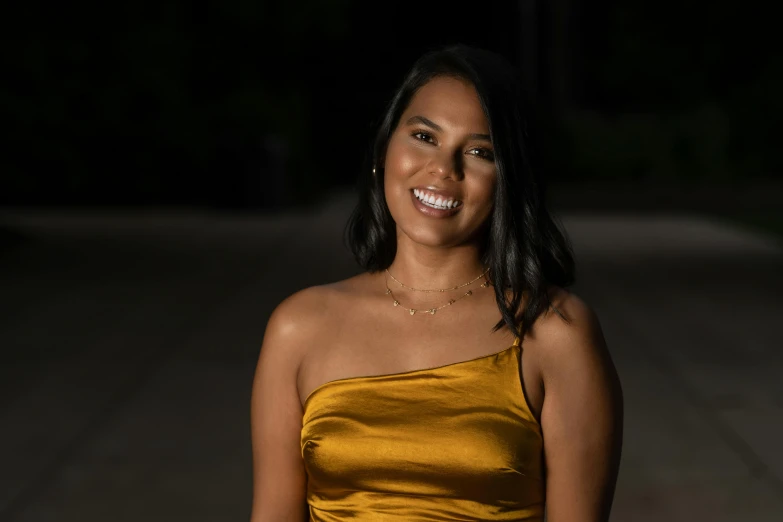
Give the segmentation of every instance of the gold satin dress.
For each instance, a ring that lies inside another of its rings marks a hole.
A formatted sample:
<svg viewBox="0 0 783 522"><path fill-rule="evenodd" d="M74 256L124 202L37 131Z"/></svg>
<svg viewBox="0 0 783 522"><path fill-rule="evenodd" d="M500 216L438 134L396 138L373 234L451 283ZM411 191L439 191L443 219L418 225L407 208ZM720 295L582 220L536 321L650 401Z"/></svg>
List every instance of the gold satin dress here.
<svg viewBox="0 0 783 522"><path fill-rule="evenodd" d="M545 499L543 473L543 440L540 427L525 399L520 374L521 350L518 339L512 346L494 354L434 368L392 374L341 379L322 384L310 393L304 404L301 450L308 478L307 499L311 522L376 521L543 521Z"/></svg>

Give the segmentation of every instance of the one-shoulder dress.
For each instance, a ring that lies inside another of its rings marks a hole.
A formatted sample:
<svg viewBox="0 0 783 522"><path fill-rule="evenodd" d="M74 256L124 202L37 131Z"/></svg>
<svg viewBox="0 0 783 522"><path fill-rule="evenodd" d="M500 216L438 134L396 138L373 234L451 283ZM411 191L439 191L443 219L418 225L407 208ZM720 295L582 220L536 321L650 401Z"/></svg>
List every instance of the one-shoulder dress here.
<svg viewBox="0 0 783 522"><path fill-rule="evenodd" d="M384 375L348 378L324 383L311 392L304 403L301 450L308 480L306 497L312 522L365 521L542 521L544 512L543 441L541 429L525 397L521 374L521 348L518 338L512 346L491 355L433 368Z"/></svg>

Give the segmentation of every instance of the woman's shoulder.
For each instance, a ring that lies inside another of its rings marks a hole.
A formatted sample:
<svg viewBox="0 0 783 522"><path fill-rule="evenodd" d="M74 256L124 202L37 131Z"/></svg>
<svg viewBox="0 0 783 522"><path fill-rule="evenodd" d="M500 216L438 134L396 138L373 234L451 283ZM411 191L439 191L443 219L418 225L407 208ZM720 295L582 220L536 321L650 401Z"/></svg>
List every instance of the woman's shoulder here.
<svg viewBox="0 0 783 522"><path fill-rule="evenodd" d="M593 308L585 299L568 289L552 285L548 290L549 306L534 324L529 343L535 351L541 365L542 370L556 373L577 369L581 366L591 366L602 363L607 354L607 348L599 319Z"/></svg>
<svg viewBox="0 0 783 522"><path fill-rule="evenodd" d="M308 287L291 294L278 304L270 316L267 326L267 335L283 336L291 340L304 341L311 340L317 336L323 334L324 328L338 319L344 309L359 298L365 293L368 286L367 282L371 275L363 273L349 278L325 284Z"/></svg>
<svg viewBox="0 0 783 522"><path fill-rule="evenodd" d="M275 312L280 311L286 314L292 313L298 316L305 314L312 320L314 316L322 315L334 311L332 306L337 301L349 299L356 299L366 293L368 288L368 281L372 276L368 273L362 273L357 275L338 281L313 286L302 289L286 297L276 308Z"/></svg>

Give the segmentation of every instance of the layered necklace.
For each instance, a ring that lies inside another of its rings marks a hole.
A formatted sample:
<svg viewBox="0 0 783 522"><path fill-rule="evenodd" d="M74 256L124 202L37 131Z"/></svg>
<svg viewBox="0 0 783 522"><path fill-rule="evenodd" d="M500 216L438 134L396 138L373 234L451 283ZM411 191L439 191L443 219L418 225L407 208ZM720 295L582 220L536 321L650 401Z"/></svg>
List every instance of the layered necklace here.
<svg viewBox="0 0 783 522"><path fill-rule="evenodd" d="M486 268L480 275L468 282L463 284L448 288L438 289L419 289L408 286L397 279L386 268L386 274L394 281L403 288L414 291L427 293L453 291L467 286L477 281L482 278L486 279L479 287L484 288L488 287L490 283L486 278L489 268ZM408 308L403 306L395 297L392 291L389 287L387 277L386 282L386 290L385 294L390 296L393 301L393 306L400 307L407 310L412 317L417 313L427 313L434 315L437 311L447 307L464 298L473 294L472 290L468 290L463 294L455 299L451 299L444 305L434 308L422 309Z"/></svg>

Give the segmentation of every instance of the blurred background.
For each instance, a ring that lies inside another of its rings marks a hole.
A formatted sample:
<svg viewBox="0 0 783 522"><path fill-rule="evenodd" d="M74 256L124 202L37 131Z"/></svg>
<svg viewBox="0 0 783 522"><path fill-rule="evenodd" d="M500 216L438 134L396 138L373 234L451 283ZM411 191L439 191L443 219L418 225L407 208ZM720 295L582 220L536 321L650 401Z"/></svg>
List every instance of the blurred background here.
<svg viewBox="0 0 783 522"><path fill-rule="evenodd" d="M249 390L267 316L278 302L298 289L345 278L359 271L342 243L342 228L354 202L353 188L378 119L404 74L418 56L438 44L467 43L497 51L520 67L534 104L542 165L550 185L550 201L574 241L579 273L575 289L599 314L626 392L626 442L612 520L783 520L783 337L778 326L783 309L783 163L778 146L783 79L777 20L758 2L719 2L538 0L397 4L348 0L285 2L225 0L221 2L45 3L35 0L3 7L0 106L4 131L0 165L0 522L66 520L247 520L250 504Z"/></svg>

